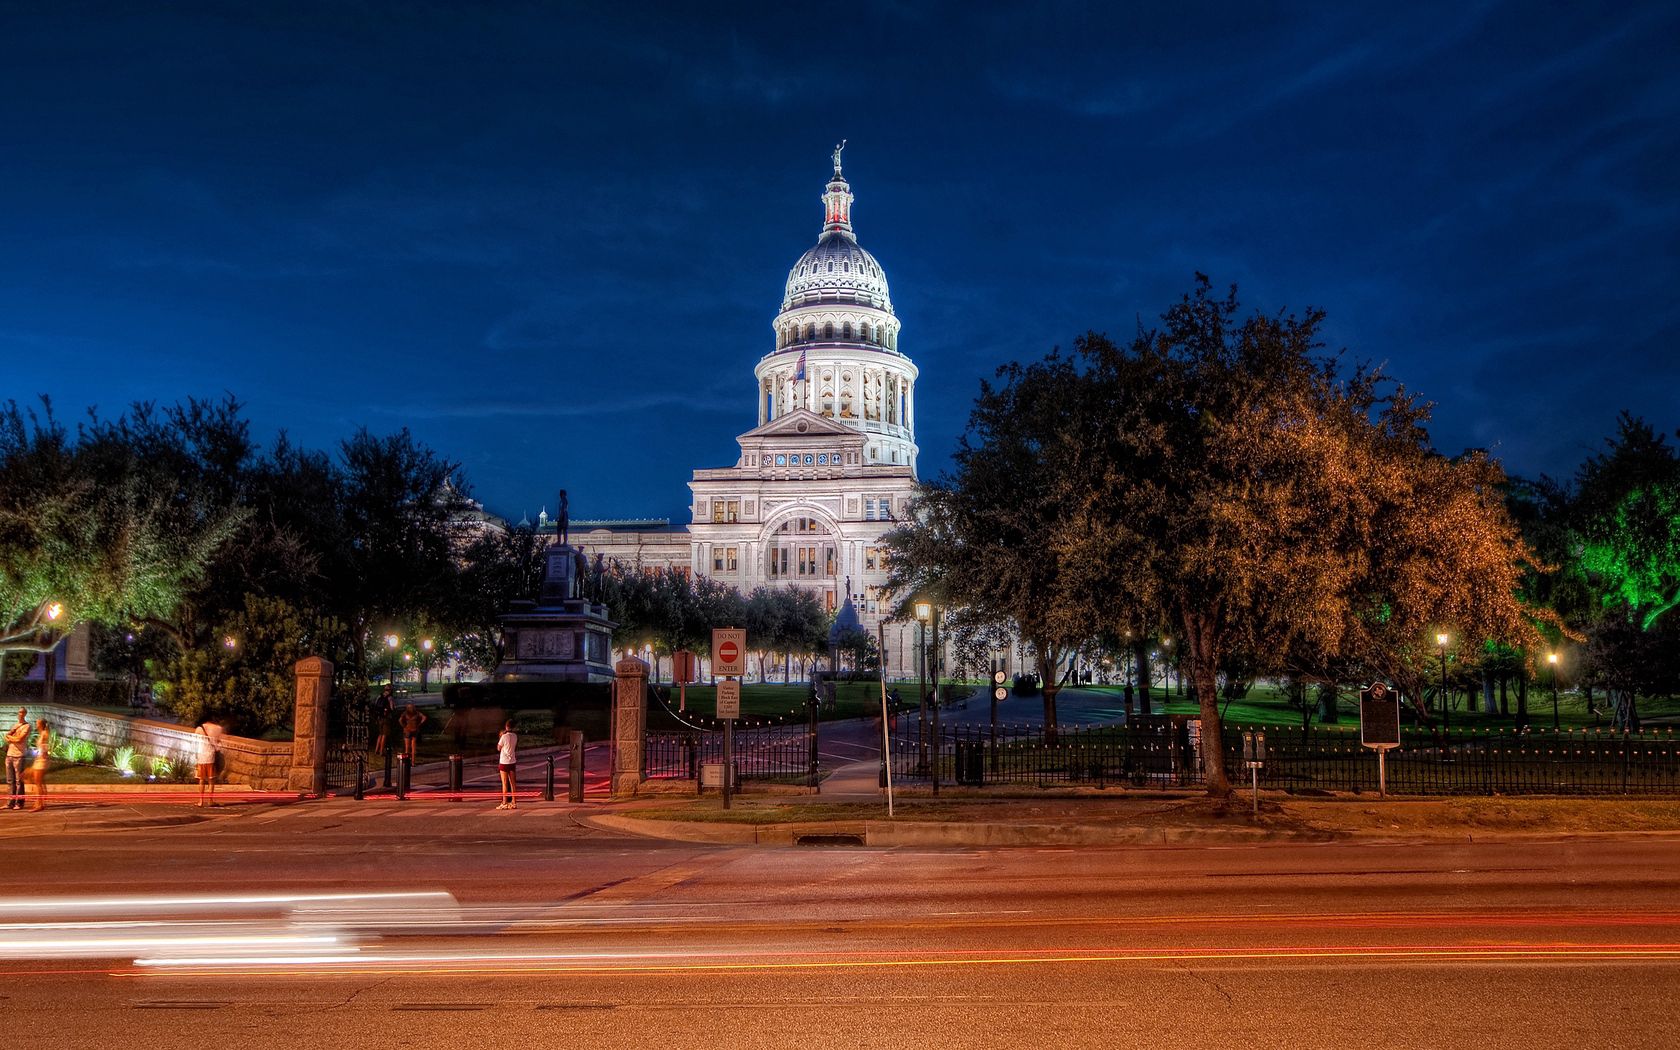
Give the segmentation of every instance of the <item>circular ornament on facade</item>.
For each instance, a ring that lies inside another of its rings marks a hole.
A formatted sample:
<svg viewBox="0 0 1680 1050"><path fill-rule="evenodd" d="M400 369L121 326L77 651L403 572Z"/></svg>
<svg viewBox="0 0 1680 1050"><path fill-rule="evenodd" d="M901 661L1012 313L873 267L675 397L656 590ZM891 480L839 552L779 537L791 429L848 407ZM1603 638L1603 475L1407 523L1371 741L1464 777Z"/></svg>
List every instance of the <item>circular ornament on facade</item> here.
<svg viewBox="0 0 1680 1050"><path fill-rule="evenodd" d="M808 429L808 423L801 421L796 426L796 431L800 433L805 433Z"/></svg>

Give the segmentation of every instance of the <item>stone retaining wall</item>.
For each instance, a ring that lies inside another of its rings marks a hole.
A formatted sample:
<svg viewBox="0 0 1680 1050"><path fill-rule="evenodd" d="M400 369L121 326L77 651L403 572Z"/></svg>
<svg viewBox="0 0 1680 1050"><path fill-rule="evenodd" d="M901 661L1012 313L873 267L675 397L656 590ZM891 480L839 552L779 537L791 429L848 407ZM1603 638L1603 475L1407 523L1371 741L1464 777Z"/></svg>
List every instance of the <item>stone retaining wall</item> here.
<svg viewBox="0 0 1680 1050"><path fill-rule="evenodd" d="M45 716L54 735L90 741L102 750L132 745L140 759L136 768L145 769L152 757L163 757L177 764L193 765L196 755L195 730L166 722L105 713L56 703L50 704L27 700L18 702L0 701L0 726L10 726L15 718L15 706L27 707L31 721ZM219 742L224 761L223 783L246 785L255 790L286 790L293 748L290 741L263 741L223 734Z"/></svg>

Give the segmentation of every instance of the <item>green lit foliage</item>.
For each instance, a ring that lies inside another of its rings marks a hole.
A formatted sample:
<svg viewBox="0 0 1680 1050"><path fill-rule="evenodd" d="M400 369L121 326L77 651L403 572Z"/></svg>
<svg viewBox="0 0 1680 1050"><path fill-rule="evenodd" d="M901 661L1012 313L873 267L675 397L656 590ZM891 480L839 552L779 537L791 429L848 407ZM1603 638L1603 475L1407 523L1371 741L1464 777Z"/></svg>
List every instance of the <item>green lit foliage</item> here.
<svg viewBox="0 0 1680 1050"><path fill-rule="evenodd" d="M1606 602L1622 602L1638 612L1642 628L1648 629L1680 601L1680 492L1673 487L1652 485L1629 492L1600 523L1596 538L1583 544L1581 565L1604 581Z"/></svg>
<svg viewBox="0 0 1680 1050"><path fill-rule="evenodd" d="M45 400L40 411L24 411L12 402L0 413L0 650L40 650L80 622L113 623L167 619L175 614L216 553L236 532L244 515L207 490L178 477L152 456L152 449L134 440L134 428L149 418L145 405L110 423L91 417L72 432L56 420ZM55 622L44 615L55 605L63 611Z"/></svg>
<svg viewBox="0 0 1680 1050"><path fill-rule="evenodd" d="M97 748L91 741L59 736L54 739L52 746L52 755L70 764L93 764L97 759Z"/></svg>
<svg viewBox="0 0 1680 1050"><path fill-rule="evenodd" d="M1604 452L1589 459L1579 472L1577 501L1582 566L1597 580L1603 605L1631 608L1643 629L1649 629L1665 613L1680 603L1680 459L1665 438L1643 421L1623 413L1617 431Z"/></svg>
<svg viewBox="0 0 1680 1050"><path fill-rule="evenodd" d="M155 780L166 781L174 777L175 765L169 758L162 756L156 756L151 760L149 773L151 778Z"/></svg>
<svg viewBox="0 0 1680 1050"><path fill-rule="evenodd" d="M135 763L137 756L135 747L125 745L116 748L112 751L110 763L113 770L125 776L135 773Z"/></svg>

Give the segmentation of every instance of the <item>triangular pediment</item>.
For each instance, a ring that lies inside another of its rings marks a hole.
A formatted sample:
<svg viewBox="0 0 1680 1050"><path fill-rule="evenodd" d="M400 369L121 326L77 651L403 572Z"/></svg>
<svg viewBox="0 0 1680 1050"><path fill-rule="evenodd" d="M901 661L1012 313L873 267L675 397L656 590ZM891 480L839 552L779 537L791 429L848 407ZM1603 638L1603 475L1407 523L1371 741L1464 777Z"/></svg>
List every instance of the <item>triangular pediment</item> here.
<svg viewBox="0 0 1680 1050"><path fill-rule="evenodd" d="M770 421L740 436L739 440L744 443L752 439L769 438L821 438L829 442L836 438L863 438L858 431L806 409L800 408Z"/></svg>

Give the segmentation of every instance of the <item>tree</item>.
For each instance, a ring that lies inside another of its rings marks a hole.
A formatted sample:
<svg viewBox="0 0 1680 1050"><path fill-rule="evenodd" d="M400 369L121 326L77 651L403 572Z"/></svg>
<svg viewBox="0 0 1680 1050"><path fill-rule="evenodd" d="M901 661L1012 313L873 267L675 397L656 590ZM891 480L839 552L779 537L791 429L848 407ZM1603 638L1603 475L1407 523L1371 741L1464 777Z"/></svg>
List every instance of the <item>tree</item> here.
<svg viewBox="0 0 1680 1050"><path fill-rule="evenodd" d="M1641 626L1648 630L1660 617L1680 603L1680 459L1670 445L1645 422L1624 412L1619 420L1618 431L1604 452L1589 458L1578 473L1577 524L1583 541L1582 566L1597 579L1604 605L1624 605L1635 612Z"/></svg>
<svg viewBox="0 0 1680 1050"><path fill-rule="evenodd" d="M348 652L352 639L339 621L299 609L281 599L248 594L243 608L215 624L220 642L183 651L166 664L157 695L159 703L188 725L212 719L237 733L258 736L290 728L295 696L295 664L306 656L319 655L336 662Z"/></svg>
<svg viewBox="0 0 1680 1050"><path fill-rule="evenodd" d="M78 623L168 622L205 575L208 564L244 521L244 512L156 463L131 438L122 420L110 425L92 417L72 435L52 415L50 403L43 400L41 413L23 411L13 402L0 415L0 651L45 651Z"/></svg>
<svg viewBox="0 0 1680 1050"><path fill-rule="evenodd" d="M1055 739L1058 672L1066 653L1097 632L1088 603L1078 597L1081 580L1056 548L1063 511L1055 494L1079 484L1060 452L1061 437L1076 425L1077 404L1067 396L1079 379L1071 362L1055 355L1029 365L1010 364L997 371L998 384L983 383L949 474L924 485L911 504L907 522L886 537L890 569L887 591L897 602L896 618L906 618L911 604L924 596L945 608L962 608L968 619L998 626L1013 624L1038 658L1047 737Z"/></svg>

